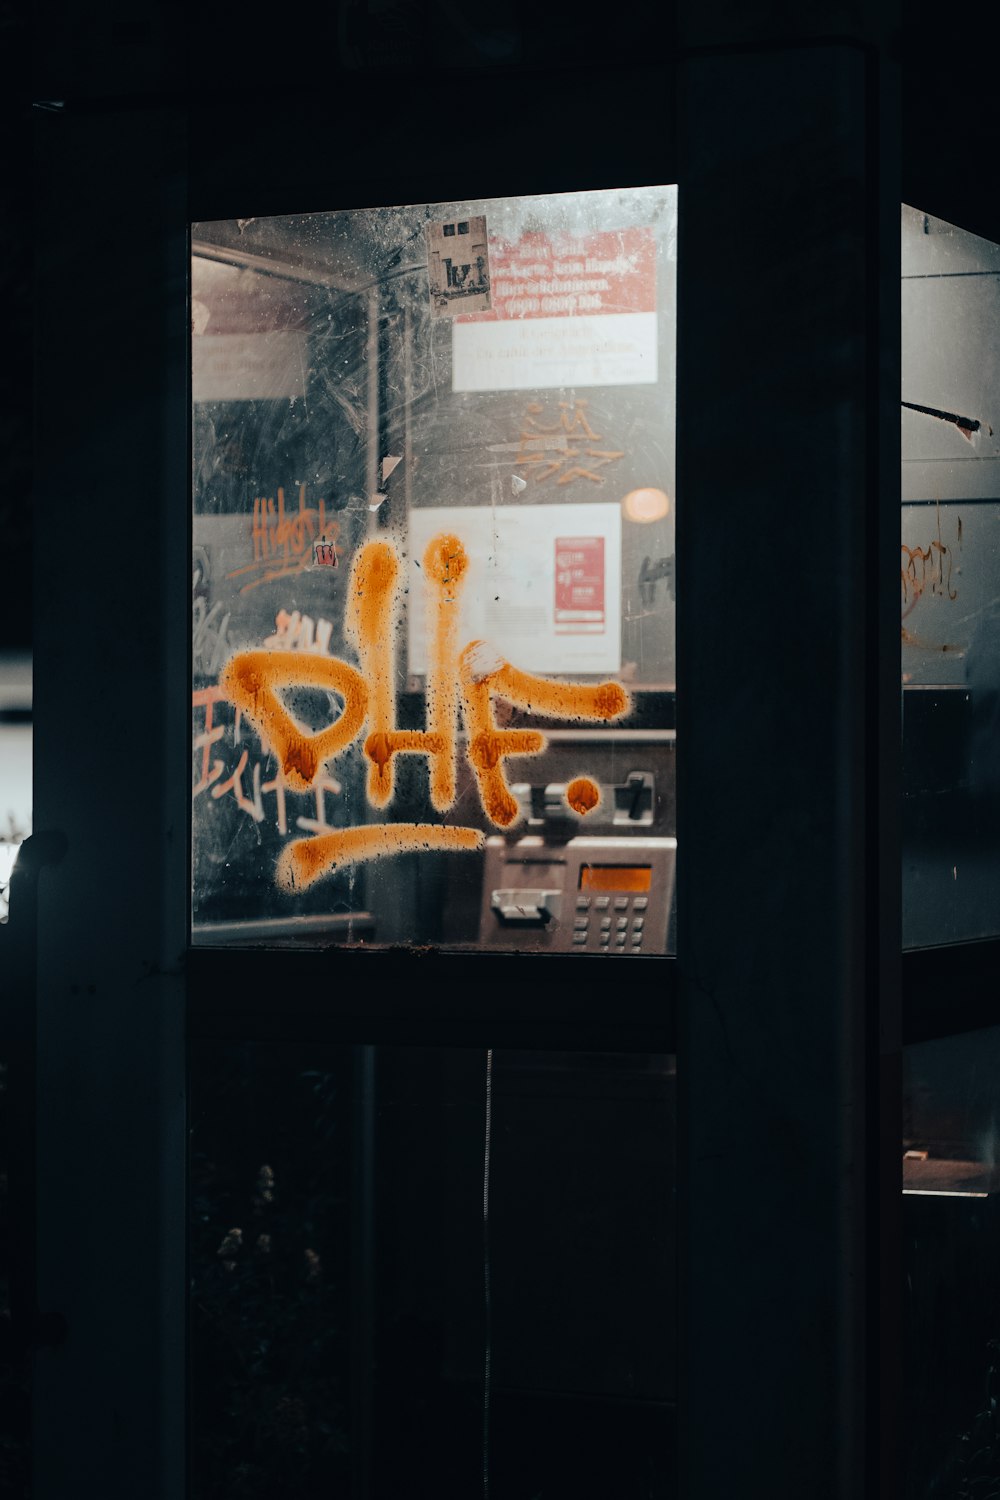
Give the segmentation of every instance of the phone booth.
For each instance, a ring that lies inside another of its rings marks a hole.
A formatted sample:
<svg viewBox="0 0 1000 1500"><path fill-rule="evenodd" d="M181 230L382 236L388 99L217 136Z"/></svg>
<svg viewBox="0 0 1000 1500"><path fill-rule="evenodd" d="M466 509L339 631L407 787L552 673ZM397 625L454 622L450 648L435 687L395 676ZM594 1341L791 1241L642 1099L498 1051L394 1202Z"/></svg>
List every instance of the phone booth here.
<svg viewBox="0 0 1000 1500"><path fill-rule="evenodd" d="M53 33L53 96L38 110L37 417L33 831L14 870L9 923L25 1156L12 1312L31 1375L34 1500L66 1500L84 1472L106 1500L273 1496L525 1500L888 1496L901 1473L901 1011L900 650L898 626L901 158L894 46L865 28L675 12L663 54L638 50L631 21L585 36L577 23L349 2L314 23L276 16L266 38L268 80L315 74L315 87L265 88L254 28L207 15L184 41L188 90L178 98L169 66L124 94L113 62L139 33L69 55ZM942 493L926 468L912 496L913 641L949 644L960 546L981 517ZM907 416L938 441L987 443L985 406L906 386ZM904 1149L934 1153L947 1103L913 1123ZM987 1109L948 1158L986 1163ZM920 869L941 885L947 839ZM913 968L909 1030L928 990ZM960 585L989 593L987 566Z"/></svg>

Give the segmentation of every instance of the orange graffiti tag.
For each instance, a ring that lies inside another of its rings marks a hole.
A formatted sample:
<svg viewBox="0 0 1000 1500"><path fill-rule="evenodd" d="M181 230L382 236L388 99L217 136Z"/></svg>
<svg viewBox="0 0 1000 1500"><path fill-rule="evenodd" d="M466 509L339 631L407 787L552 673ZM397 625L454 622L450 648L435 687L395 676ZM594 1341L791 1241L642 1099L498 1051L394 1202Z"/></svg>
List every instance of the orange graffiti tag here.
<svg viewBox="0 0 1000 1500"><path fill-rule="evenodd" d="M953 601L957 598L957 590L951 588L953 549L943 542L940 507L938 502L936 509L937 534L926 547L901 545L901 567L902 621L908 617L925 591L942 595ZM958 522L958 545L962 543L962 526L960 516ZM903 635L906 640L908 633L904 628Z"/></svg>
<svg viewBox="0 0 1000 1500"><path fill-rule="evenodd" d="M254 497L252 526L253 562L226 574L231 579L251 574L258 574L241 586L240 593L246 593L264 583L294 575L315 564L336 567L337 549L336 543L340 533L339 521L327 518L325 502L321 497L317 508L306 505L306 485L299 484L298 511L286 511L283 486L277 489L277 508L272 497ZM318 538L322 553L317 557L314 538Z"/></svg>
<svg viewBox="0 0 1000 1500"><path fill-rule="evenodd" d="M541 483L559 474L556 485L563 486L581 477L600 485L604 479L593 471L625 457L625 450L601 449L591 445L602 440L601 436L592 429L585 413L586 401L559 402L560 418L554 425L544 425L537 419L543 408L538 403L528 405L524 429L520 435L518 463L534 469L534 482ZM565 467L568 461L575 458L585 458L588 462Z"/></svg>
<svg viewBox="0 0 1000 1500"><path fill-rule="evenodd" d="M373 808L386 808L394 793L394 757L399 754L424 754L429 760L431 804L439 812L449 811L457 796L457 722L460 711L468 739L466 757L474 772L483 809L494 826L509 827L521 811L507 781L503 762L510 756L536 755L546 748L546 736L534 729L500 729L492 712L494 697L548 717L593 721L617 720L629 710L630 697L619 683L584 684L534 676L515 667L486 642L476 641L457 649L458 612L469 557L459 538L443 533L430 541L422 563L428 586L430 654L427 684L427 729L399 730L396 721L395 627L402 585L400 558L391 543L373 540L361 548L351 568L344 619L345 636L358 655L358 667L336 658L283 650L251 650L234 655L220 675L219 690L243 713L276 756L286 783L293 792L309 788L325 766L364 730L364 753L368 763L367 797ZM482 848L486 838L478 829L451 825L393 823L326 830L287 845L280 858L276 878L286 888L304 888L340 865L423 848L457 851ZM338 719L319 732L308 732L297 722L280 697L282 690L307 686L332 690L344 704ZM582 817L599 804L601 792L589 778L577 777L566 791L570 807Z"/></svg>
<svg viewBox="0 0 1000 1500"><path fill-rule="evenodd" d="M547 740L536 730L499 730L493 720L491 697L496 695L523 709L556 718L608 721L621 717L628 709L630 700L623 686L613 681L594 686L540 678L522 672L498 655L486 642L470 642L461 655L461 672L463 713L469 736L468 758L477 777L481 800L488 817L498 826L507 826L517 818L520 807L510 791L501 762L510 755L536 755L546 748ZM588 780L590 807L596 806L600 794Z"/></svg>
<svg viewBox="0 0 1000 1500"><path fill-rule="evenodd" d="M600 789L591 779L580 777L570 782L566 789L566 800L569 806L580 815L584 815L594 809L600 803Z"/></svg>
<svg viewBox="0 0 1000 1500"><path fill-rule="evenodd" d="M250 719L262 741L268 743L278 758L287 783L296 792L310 788L321 766L345 748L356 736L364 723L369 695L365 681L355 669L336 658L313 656L291 651L260 650L242 653L232 658L220 675L219 685L225 695ZM325 730L310 735L299 726L277 695L278 688L310 686L334 690L343 700L345 706L339 718Z"/></svg>
<svg viewBox="0 0 1000 1500"><path fill-rule="evenodd" d="M278 885L289 891L306 887L338 865L373 859L392 854L423 850L459 851L481 848L484 836L477 829L429 824L384 824L339 829L309 838L296 840L285 848L279 858L277 873Z"/></svg>

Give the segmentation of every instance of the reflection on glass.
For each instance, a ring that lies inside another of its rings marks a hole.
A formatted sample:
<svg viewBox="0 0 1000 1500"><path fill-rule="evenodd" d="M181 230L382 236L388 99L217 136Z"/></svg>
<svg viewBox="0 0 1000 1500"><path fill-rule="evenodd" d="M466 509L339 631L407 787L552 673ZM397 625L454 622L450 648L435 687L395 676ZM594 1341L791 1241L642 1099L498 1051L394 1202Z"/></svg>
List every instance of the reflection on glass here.
<svg viewBox="0 0 1000 1500"><path fill-rule="evenodd" d="M195 941L296 941L659 954L668 949L674 866L674 375L676 190L664 187L195 224L192 261L193 551L193 912ZM628 902L625 942L578 893L582 864L649 868L643 908Z"/></svg>
<svg viewBox="0 0 1000 1500"><path fill-rule="evenodd" d="M1000 934L1000 405L1000 247L906 206L902 214L902 457L901 611L903 710L904 842L903 924L905 946L913 947Z"/></svg>

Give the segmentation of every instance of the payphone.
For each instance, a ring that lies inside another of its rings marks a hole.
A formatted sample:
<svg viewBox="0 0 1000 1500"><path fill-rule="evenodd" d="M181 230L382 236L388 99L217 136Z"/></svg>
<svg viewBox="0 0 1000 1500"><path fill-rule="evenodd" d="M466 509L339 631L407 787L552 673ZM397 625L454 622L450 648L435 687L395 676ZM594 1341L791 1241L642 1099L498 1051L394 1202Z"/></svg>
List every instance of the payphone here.
<svg viewBox="0 0 1000 1500"><path fill-rule="evenodd" d="M667 946L668 917L673 888L676 839L668 838L577 837L558 848L546 847L542 838L528 835L512 844L498 837L488 841L484 879L481 940L483 947L523 947L526 930L535 929L543 940L532 945L555 951L664 954Z"/></svg>
<svg viewBox="0 0 1000 1500"><path fill-rule="evenodd" d="M673 816L673 731L623 731L583 741L588 759L609 779L601 783L601 802L584 824L567 809L565 779L513 785L525 815L514 833L490 836L486 841L479 915L479 946L489 949L587 953L661 955L670 950L676 851ZM541 769L557 772L579 760L583 747L577 734L567 730L550 744L541 760ZM617 781L611 778L623 763L627 768Z"/></svg>

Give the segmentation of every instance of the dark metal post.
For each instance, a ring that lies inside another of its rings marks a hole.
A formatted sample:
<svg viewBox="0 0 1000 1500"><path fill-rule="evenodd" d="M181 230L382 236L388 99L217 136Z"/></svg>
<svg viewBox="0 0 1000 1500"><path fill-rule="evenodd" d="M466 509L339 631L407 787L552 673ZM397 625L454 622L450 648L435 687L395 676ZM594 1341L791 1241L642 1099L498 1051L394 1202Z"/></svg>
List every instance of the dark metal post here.
<svg viewBox="0 0 1000 1500"><path fill-rule="evenodd" d="M878 1495L879 1384L879 1005L890 1015L899 972L899 859L892 788L898 785L898 625L892 619L898 534L898 242L898 198L882 152L884 121L893 110L878 73L878 49L864 41L771 37L755 15L736 38L705 37L683 65L679 218L678 497L678 896L681 1283L681 1492L687 1500L762 1494L773 1500L851 1500ZM892 1075L892 1027L883 1038Z"/></svg>
<svg viewBox="0 0 1000 1500"><path fill-rule="evenodd" d="M36 1500L63 1500L85 1489L108 1500L180 1500L184 1486L185 1229L184 955L187 941L190 573L187 517L187 255L184 127L180 112L147 103L124 109L98 99L37 110L36 334L37 360L34 628L34 826L65 839L65 857L38 883L37 1016L38 1301L43 1316L65 1318L65 1342L36 1355L34 1388Z"/></svg>
<svg viewBox="0 0 1000 1500"><path fill-rule="evenodd" d="M366 1045L353 1048L353 1099L351 1281L351 1334L352 1350L350 1388L352 1422L353 1500L369 1500L372 1495L372 1466L374 1430L376 1232L375 1209L376 1139L376 1047Z"/></svg>

